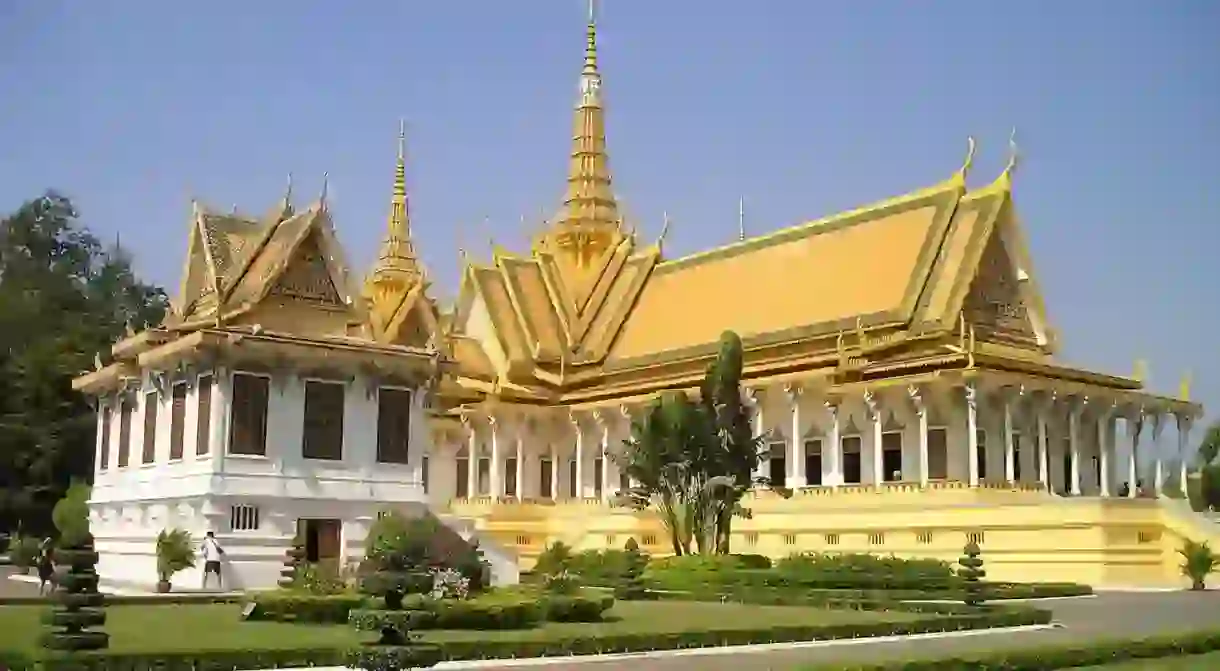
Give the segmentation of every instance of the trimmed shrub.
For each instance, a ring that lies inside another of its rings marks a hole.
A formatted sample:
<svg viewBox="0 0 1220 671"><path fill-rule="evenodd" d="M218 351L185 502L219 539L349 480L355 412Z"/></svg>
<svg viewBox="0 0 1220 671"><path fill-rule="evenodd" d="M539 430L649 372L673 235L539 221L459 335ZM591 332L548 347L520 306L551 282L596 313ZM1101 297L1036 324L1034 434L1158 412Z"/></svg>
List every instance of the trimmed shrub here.
<svg viewBox="0 0 1220 671"><path fill-rule="evenodd" d="M1215 569L1218 558L1212 551L1208 543L1197 543L1188 539L1178 553L1183 556L1184 561L1181 567L1182 574L1190 579L1192 583L1191 589L1197 591L1206 590L1206 579Z"/></svg>
<svg viewBox="0 0 1220 671"><path fill-rule="evenodd" d="M92 536L86 531L81 536L78 527L64 534L61 547L56 549L54 555L57 570L56 587L53 597L57 607L43 616L43 623L53 628L41 637L42 647L51 650L73 652L108 648L109 638L105 632L98 629L105 624L104 596L98 592L98 577L95 568L99 555L94 551Z"/></svg>
<svg viewBox="0 0 1220 671"><path fill-rule="evenodd" d="M614 591L615 598L622 600L644 600L649 598L650 593L643 579L644 571L647 565L648 559L640 550L638 545L633 537L627 541L623 555L623 566Z"/></svg>
<svg viewBox="0 0 1220 671"><path fill-rule="evenodd" d="M256 606L249 619L285 622L343 624L349 622L349 613L355 609L364 608L370 600L365 596L353 594L317 595L288 591L275 591L255 594L251 600Z"/></svg>
<svg viewBox="0 0 1220 671"><path fill-rule="evenodd" d="M574 558L571 548L561 541L555 541L544 549L539 555L535 562L534 573L543 576L555 574L569 569Z"/></svg>
<svg viewBox="0 0 1220 671"><path fill-rule="evenodd" d="M969 606L980 606L984 600L984 589L981 580L986 574L983 568L983 561L981 557L981 551L977 543L971 541L963 548L963 555L959 560L960 567L958 574L963 581L963 602Z"/></svg>
<svg viewBox="0 0 1220 671"><path fill-rule="evenodd" d="M12 540L9 553L10 558L14 567L24 570L34 567L37 563L40 551L40 541L34 537L26 536L19 536Z"/></svg>
<svg viewBox="0 0 1220 671"><path fill-rule="evenodd" d="M283 565L280 571L280 577L277 583L281 589L290 589L298 586L298 571L304 562L306 555L304 539L299 534L294 537L290 548L286 550Z"/></svg>
<svg viewBox="0 0 1220 671"><path fill-rule="evenodd" d="M829 554L812 552L791 555L777 562L775 568L777 573L811 587L879 589L907 589L930 590L950 588L954 581L953 571L950 563L929 559L912 559L866 554Z"/></svg>

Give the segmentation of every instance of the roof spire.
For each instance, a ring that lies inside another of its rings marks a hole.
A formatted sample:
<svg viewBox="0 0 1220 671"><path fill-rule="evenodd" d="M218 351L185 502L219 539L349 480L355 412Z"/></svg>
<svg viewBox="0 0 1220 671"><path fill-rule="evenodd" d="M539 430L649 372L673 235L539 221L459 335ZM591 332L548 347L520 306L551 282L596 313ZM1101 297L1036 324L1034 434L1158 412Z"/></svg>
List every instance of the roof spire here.
<svg viewBox="0 0 1220 671"><path fill-rule="evenodd" d="M390 238L409 239L410 235L409 219L407 208L408 204L405 175L405 120L400 118L397 151L397 158L392 193L391 210L388 222L388 233Z"/></svg>
<svg viewBox="0 0 1220 671"><path fill-rule="evenodd" d="M387 226L387 232L379 251L378 258L368 282L367 293L374 298L374 304L383 304L387 310L422 278L423 269L415 253L411 239L405 176L405 121L400 118L394 180L392 188L391 206Z"/></svg>
<svg viewBox="0 0 1220 671"><path fill-rule="evenodd" d="M1003 173L1004 177L1010 180L1017 169L1020 159L1019 148L1016 141L1017 128L1014 126L1010 132L1009 145L1010 151L1009 158Z"/></svg>
<svg viewBox="0 0 1220 671"><path fill-rule="evenodd" d="M738 237L740 241L744 241L746 238L745 225L745 220L744 197L740 197L738 205Z"/></svg>
<svg viewBox="0 0 1220 671"><path fill-rule="evenodd" d="M611 179L606 148L604 111L601 96L601 76L598 68L596 41L596 0L589 0L589 16L586 33L587 39L583 67L580 78L580 99L575 113L573 138L564 204L555 224L561 228L581 228L593 230L617 230L621 220L618 206L611 188Z"/></svg>

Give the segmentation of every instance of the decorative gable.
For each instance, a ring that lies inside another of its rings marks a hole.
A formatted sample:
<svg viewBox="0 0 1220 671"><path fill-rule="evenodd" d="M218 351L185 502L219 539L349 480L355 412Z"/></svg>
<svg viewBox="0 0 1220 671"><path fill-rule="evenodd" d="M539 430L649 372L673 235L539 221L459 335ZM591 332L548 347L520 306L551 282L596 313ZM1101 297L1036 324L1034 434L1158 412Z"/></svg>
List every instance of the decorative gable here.
<svg viewBox="0 0 1220 671"><path fill-rule="evenodd" d="M1037 348L1039 344L1021 288L1017 270L1003 238L1001 227L996 227L992 232L983 252L963 307L967 320L973 324L977 339L1030 348Z"/></svg>
<svg viewBox="0 0 1220 671"><path fill-rule="evenodd" d="M317 242L316 233L311 233L298 247L285 269L271 289L269 295L277 297L288 298L318 305L339 306L342 302Z"/></svg>

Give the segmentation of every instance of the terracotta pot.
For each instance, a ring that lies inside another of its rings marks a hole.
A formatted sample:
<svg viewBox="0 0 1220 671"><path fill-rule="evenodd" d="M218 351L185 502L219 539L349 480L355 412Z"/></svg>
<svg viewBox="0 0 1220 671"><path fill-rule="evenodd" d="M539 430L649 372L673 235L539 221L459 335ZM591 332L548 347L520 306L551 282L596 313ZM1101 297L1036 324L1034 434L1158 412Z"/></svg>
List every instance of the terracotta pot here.
<svg viewBox="0 0 1220 671"><path fill-rule="evenodd" d="M164 580L159 580L156 585L156 589L157 593L169 593L171 590L171 582Z"/></svg>

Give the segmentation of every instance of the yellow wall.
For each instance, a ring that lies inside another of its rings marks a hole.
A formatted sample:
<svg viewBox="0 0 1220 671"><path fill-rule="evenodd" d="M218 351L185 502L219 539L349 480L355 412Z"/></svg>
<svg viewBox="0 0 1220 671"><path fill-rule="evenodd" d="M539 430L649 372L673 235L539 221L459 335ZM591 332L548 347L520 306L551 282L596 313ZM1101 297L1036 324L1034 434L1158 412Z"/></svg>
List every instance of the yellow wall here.
<svg viewBox="0 0 1220 671"><path fill-rule="evenodd" d="M1040 491L1003 487L971 489L957 482L933 483L927 491L906 483L874 487L806 488L787 500L765 491L744 502L754 512L753 520L735 520L732 551L780 557L800 551L863 552L956 560L968 539L979 541L989 579L1019 582L1076 582L1101 587L1180 587L1186 584L1180 575L1178 549L1186 538L1209 541L1220 548L1220 525L1192 513L1178 502L1147 499L1056 498ZM478 529L519 552L523 568L528 568L545 545L558 540L580 550L620 547L632 536L653 555L667 554L667 536L652 513L610 508L594 500L547 503L493 503L488 499L453 503L453 514L474 519Z"/></svg>

